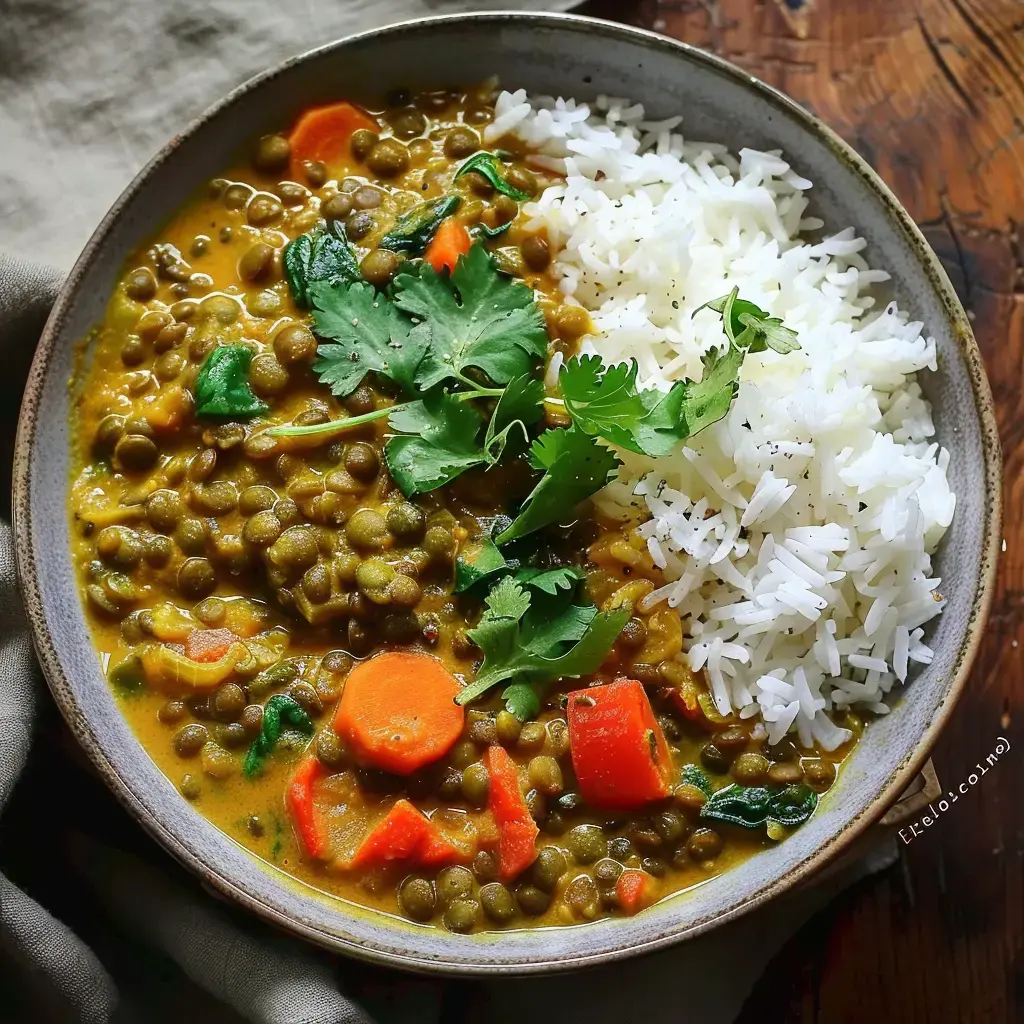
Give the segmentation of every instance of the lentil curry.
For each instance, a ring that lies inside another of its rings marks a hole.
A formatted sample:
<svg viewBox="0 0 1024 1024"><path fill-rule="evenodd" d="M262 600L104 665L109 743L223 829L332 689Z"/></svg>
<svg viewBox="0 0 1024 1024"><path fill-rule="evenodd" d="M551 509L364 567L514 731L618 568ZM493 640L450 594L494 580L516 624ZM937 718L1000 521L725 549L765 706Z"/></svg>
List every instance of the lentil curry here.
<svg viewBox="0 0 1024 1024"><path fill-rule="evenodd" d="M481 136L493 113L490 87L391 96L379 111L342 103L306 112L287 134L263 136L246 162L217 179L131 260L97 332L77 408L80 462L71 497L76 568L103 668L140 740L188 801L250 851L326 894L456 931L573 923L635 911L726 869L805 821L847 752L800 751L788 741L769 747L754 721L722 716L682 655L685 625L673 609L643 602L663 582L632 522L606 521L588 501L618 464L607 443L654 455L728 411L734 377L715 364L656 406L628 373L573 354L592 323L583 307L561 303L547 237L529 229L521 207L551 182L513 139L488 152ZM732 355L765 341L738 324L736 294L717 302ZM559 386L544 388L545 365L560 352Z"/></svg>

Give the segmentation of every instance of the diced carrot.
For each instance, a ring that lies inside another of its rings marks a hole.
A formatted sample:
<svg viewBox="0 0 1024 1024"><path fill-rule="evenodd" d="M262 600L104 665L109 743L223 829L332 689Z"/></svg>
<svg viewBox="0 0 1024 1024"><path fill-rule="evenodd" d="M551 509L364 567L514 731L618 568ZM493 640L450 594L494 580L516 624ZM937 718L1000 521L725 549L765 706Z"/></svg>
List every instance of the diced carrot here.
<svg viewBox="0 0 1024 1024"><path fill-rule="evenodd" d="M633 869L627 869L620 874L616 884L616 893L620 909L627 915L632 915L649 906L654 901L656 885L654 877L644 871Z"/></svg>
<svg viewBox="0 0 1024 1024"><path fill-rule="evenodd" d="M464 853L444 836L439 829L406 799L399 799L383 819L364 837L347 866L351 868L385 865L392 862L400 861L429 866L465 859Z"/></svg>
<svg viewBox="0 0 1024 1024"><path fill-rule="evenodd" d="M567 714L572 761L582 798L593 807L616 810L631 810L668 796L672 772L671 756L663 733L655 718L643 686L636 680L622 679L610 684L574 691L568 695Z"/></svg>
<svg viewBox="0 0 1024 1024"><path fill-rule="evenodd" d="M511 881L530 865L536 857L536 840L539 830L530 813L520 787L516 765L504 748L498 745L491 745L483 757L488 771L489 791L489 806L498 828L498 876L501 881Z"/></svg>
<svg viewBox="0 0 1024 1024"><path fill-rule="evenodd" d="M441 223L425 252L424 259L439 274L444 267L452 273L455 269L459 258L470 251L472 240L466 228L454 218L448 218Z"/></svg>
<svg viewBox="0 0 1024 1024"><path fill-rule="evenodd" d="M372 117L351 103L343 102L309 109L299 118L289 137L291 152L291 176L298 181L302 181L303 164L308 161L319 161L330 167L346 155L351 137L358 129L379 130L379 125Z"/></svg>
<svg viewBox="0 0 1024 1024"><path fill-rule="evenodd" d="M361 763L401 775L407 775L444 755L458 739L464 725L464 709L453 702L461 686L436 657L414 652L386 652L360 663L348 675L333 726Z"/></svg>
<svg viewBox="0 0 1024 1024"><path fill-rule="evenodd" d="M324 856L326 849L326 840L317 820L313 797L313 787L316 780L326 772L319 760L314 755L310 754L304 757L288 785L287 794L287 803L294 822L295 829L306 852L310 857L319 858Z"/></svg>
<svg viewBox="0 0 1024 1024"><path fill-rule="evenodd" d="M214 662L219 660L225 655L232 644L239 641L239 637L230 630L223 628L216 629L193 629L186 637L184 652L186 657L193 661L204 663Z"/></svg>

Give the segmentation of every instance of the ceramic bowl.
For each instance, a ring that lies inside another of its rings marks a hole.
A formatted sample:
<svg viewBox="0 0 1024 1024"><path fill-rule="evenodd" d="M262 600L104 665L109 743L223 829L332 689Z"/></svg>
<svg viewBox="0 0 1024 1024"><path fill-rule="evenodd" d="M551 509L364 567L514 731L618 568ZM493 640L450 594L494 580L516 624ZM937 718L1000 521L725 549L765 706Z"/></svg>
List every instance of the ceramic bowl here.
<svg viewBox="0 0 1024 1024"><path fill-rule="evenodd" d="M694 936L767 901L809 876L879 818L919 769L965 682L992 593L1000 520L1000 456L989 388L967 318L933 252L891 193L855 153L808 112L738 69L699 50L641 31L564 15L482 14L425 19L355 36L299 57L243 85L173 141L132 182L94 233L60 293L35 357L22 410L16 457L15 513L19 568L36 647L51 689L73 731L109 785L137 818L177 857L216 889L272 922L334 950L409 968L454 973L538 972L614 960ZM378 96L392 88L478 81L495 74L508 86L587 99L603 92L642 101L653 118L682 113L687 136L760 149L782 149L800 174L813 180L814 211L837 229L852 224L868 240L871 262L892 272L892 289L937 338L940 370L921 379L934 408L939 441L952 452L948 475L957 495L957 513L936 560L949 604L930 635L936 659L914 679L891 714L872 724L837 784L810 821L791 837L723 875L629 919L610 919L572 927L460 936L327 899L260 862L205 820L151 761L124 721L98 666L70 566L69 525L65 511L70 477L69 382L75 371L75 348L101 318L126 256L139 242L153 235L203 181L219 173L254 136L286 126L303 107L342 98Z"/></svg>

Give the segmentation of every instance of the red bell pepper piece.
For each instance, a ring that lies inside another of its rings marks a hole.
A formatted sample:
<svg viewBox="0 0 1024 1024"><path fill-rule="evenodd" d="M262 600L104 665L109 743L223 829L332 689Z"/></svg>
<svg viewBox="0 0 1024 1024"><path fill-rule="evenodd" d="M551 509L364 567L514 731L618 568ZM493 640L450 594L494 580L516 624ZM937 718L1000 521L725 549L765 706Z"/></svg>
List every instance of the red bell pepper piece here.
<svg viewBox="0 0 1024 1024"><path fill-rule="evenodd" d="M304 757L289 784L286 794L287 803L298 835L306 852L310 857L319 858L324 856L326 849L326 838L318 823L313 798L313 787L316 780L326 773L320 761L311 753Z"/></svg>
<svg viewBox="0 0 1024 1024"><path fill-rule="evenodd" d="M582 797L592 807L615 810L632 810L668 796L673 770L670 752L663 733L655 718L642 684L635 680L622 679L610 684L574 691L568 695L567 714L572 761Z"/></svg>
<svg viewBox="0 0 1024 1024"><path fill-rule="evenodd" d="M439 829L406 799L399 799L383 819L364 837L347 866L353 868L384 865L396 861L406 861L425 866L435 865L464 859L464 853L444 836Z"/></svg>
<svg viewBox="0 0 1024 1024"><path fill-rule="evenodd" d="M536 840L539 830L530 813L521 790L516 765L504 748L498 745L491 745L483 757L489 774L489 806L499 830L498 857L498 876L501 881L509 881L526 869L536 857Z"/></svg>
<svg viewBox="0 0 1024 1024"><path fill-rule="evenodd" d="M627 915L633 915L653 903L655 894L655 880L651 875L644 871L633 869L627 869L621 873L616 883L616 892L620 909Z"/></svg>
<svg viewBox="0 0 1024 1024"><path fill-rule="evenodd" d="M185 657L197 662L206 663L220 660L227 652L233 643L238 642L240 638L231 630L224 628L216 629L194 629L187 635L184 650Z"/></svg>

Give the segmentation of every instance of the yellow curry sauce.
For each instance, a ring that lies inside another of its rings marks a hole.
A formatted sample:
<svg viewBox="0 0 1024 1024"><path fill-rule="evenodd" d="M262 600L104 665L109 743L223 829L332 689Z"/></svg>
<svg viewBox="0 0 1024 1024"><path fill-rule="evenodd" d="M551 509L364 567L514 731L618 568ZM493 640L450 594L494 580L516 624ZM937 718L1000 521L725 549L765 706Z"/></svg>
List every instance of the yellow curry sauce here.
<svg viewBox="0 0 1024 1024"><path fill-rule="evenodd" d="M253 159L227 170L132 257L94 339L77 402L78 471L70 492L75 565L100 659L141 744L198 810L254 854L329 895L456 930L570 924L622 911L616 885L623 870L641 871L651 883L649 901L700 883L773 842L765 832L700 818L707 794L680 770L697 765L716 789L725 784L828 789L847 750L807 756L788 741L767 748L752 721L721 717L681 659L684 623L664 604L643 612L642 597L664 582L633 530L589 512L571 525L546 527L534 567L581 566L585 594L602 609L627 608L631 616L596 674L552 685L538 714L521 723L494 692L469 707L461 737L439 760L403 777L358 762L331 727L351 667L384 650L427 651L463 683L473 680L481 654L469 634L482 615L479 597L453 592L454 566L531 487L523 465L471 470L441 489L405 498L388 472L382 448L389 431L387 418L331 435L267 438L267 425L312 425L389 407L395 389L371 374L353 394L337 399L312 370L318 344L281 268L285 244L325 223L341 224L368 281L383 288L405 258L376 247L403 214L438 196L458 195L457 222L507 231L479 236L502 268L534 288L554 347L569 355L590 322L580 307L564 304L551 273L547 239L526 230L519 203L492 188L484 175L454 173L483 144L479 133L493 114L489 89L392 97L375 115L380 132L354 134L341 156L298 164L283 136L262 139ZM564 694L624 677L642 682L671 751L672 794L639 810L615 813L588 807L575 786ZM469 851L459 865L428 866L404 861L350 871L345 862L398 797L404 797ZM539 830L537 860L514 879L497 880L495 850L500 831L489 798L485 751L496 744L508 752L517 768L526 805ZM214 348L246 345L251 390L269 409L258 418L198 417L193 393L200 368ZM297 765L314 756L319 768L312 799L328 852L311 858L297 833L284 795ZM274 694L288 694L316 731L285 727L254 773L244 770ZM505 177L530 196L551 183L513 143L502 140ZM229 629L233 645L213 661L187 657L190 634ZM558 406L547 406L548 423L560 423Z"/></svg>

